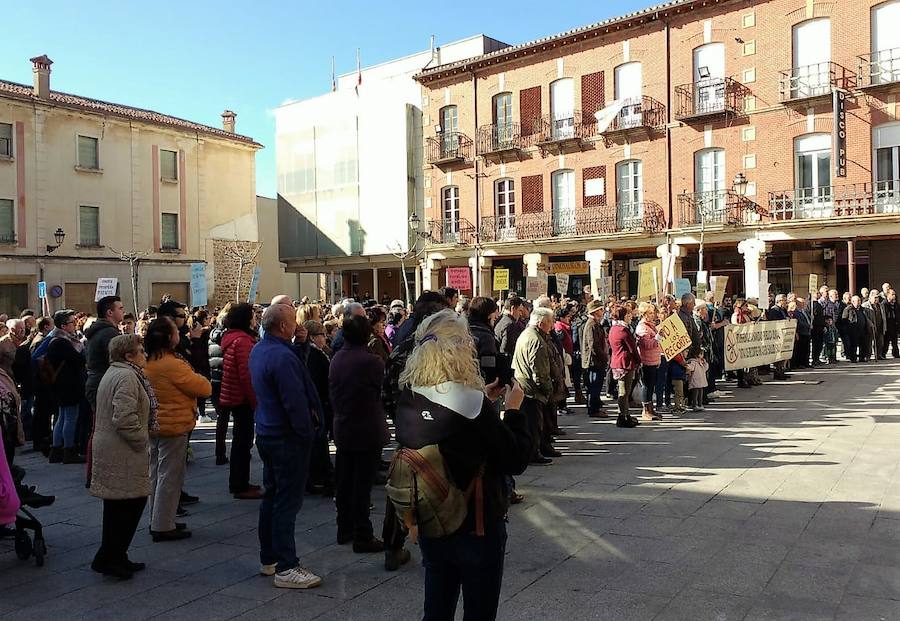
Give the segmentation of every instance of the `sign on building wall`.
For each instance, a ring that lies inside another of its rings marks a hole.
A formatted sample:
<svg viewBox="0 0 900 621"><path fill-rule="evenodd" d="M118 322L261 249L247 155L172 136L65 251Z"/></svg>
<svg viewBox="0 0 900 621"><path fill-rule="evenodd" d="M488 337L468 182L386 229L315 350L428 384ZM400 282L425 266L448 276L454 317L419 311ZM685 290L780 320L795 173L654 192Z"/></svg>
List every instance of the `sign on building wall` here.
<svg viewBox="0 0 900 621"><path fill-rule="evenodd" d="M847 92L836 89L833 93L833 143L834 175L837 177L846 177L846 165L847 161L846 144L846 132L847 128L846 111L846 104Z"/></svg>
<svg viewBox="0 0 900 621"><path fill-rule="evenodd" d="M496 268L493 273L493 285L492 289L496 291L505 291L509 290L509 268Z"/></svg>
<svg viewBox="0 0 900 621"><path fill-rule="evenodd" d="M588 274L590 271L590 264L586 261L565 261L561 262L549 263L545 265L541 265L540 268L551 274Z"/></svg>
<svg viewBox="0 0 900 621"><path fill-rule="evenodd" d="M726 371L767 365L782 360L786 360L792 357L795 339L797 321L793 319L744 324L729 324L724 327L724 350Z"/></svg>
<svg viewBox="0 0 900 621"><path fill-rule="evenodd" d="M118 278L98 278L97 283L94 302L96 302L105 297L116 295L118 284Z"/></svg>
<svg viewBox="0 0 900 621"><path fill-rule="evenodd" d="M191 305L195 307L204 306L208 305L208 293L206 275L206 263L192 263L190 267L191 280L190 281L190 289Z"/></svg>
<svg viewBox="0 0 900 621"><path fill-rule="evenodd" d="M446 270L446 276L447 286L462 291L472 289L471 272L468 267L448 267Z"/></svg>
<svg viewBox="0 0 900 621"><path fill-rule="evenodd" d="M261 266L256 266L252 273L248 296L248 303L256 303L258 295L258 291L261 273Z"/></svg>

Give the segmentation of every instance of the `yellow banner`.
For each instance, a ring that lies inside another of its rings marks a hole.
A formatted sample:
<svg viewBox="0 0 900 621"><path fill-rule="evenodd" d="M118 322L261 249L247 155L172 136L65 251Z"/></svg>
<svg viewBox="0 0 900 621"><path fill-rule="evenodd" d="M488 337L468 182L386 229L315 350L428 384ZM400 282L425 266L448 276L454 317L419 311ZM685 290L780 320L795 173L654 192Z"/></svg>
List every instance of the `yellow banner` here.
<svg viewBox="0 0 900 621"><path fill-rule="evenodd" d="M677 355L686 349L691 345L691 339L683 322L680 318L677 313L671 315L658 325L657 331L660 337L660 345L667 360L671 360Z"/></svg>
<svg viewBox="0 0 900 621"><path fill-rule="evenodd" d="M661 283L662 275L662 260L659 259L639 264L639 273L637 299L641 301L648 301L658 297L658 289Z"/></svg>

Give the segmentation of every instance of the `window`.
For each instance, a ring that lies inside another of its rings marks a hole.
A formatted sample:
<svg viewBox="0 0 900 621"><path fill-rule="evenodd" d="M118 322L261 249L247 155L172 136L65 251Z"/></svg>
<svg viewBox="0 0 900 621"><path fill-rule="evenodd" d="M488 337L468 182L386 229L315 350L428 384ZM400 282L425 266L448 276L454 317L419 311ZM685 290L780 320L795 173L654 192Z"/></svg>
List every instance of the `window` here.
<svg viewBox="0 0 900 621"><path fill-rule="evenodd" d="M871 39L872 45L872 61L871 74L873 84L886 83L900 81L900 30L897 26L900 21L900 0L895 0L880 4L872 9Z"/></svg>
<svg viewBox="0 0 900 621"><path fill-rule="evenodd" d="M641 110L642 75L640 62L630 62L617 66L614 71L615 83L615 100L623 102L623 107L619 113L618 124L619 128L640 127L642 117Z"/></svg>
<svg viewBox="0 0 900 621"><path fill-rule="evenodd" d="M571 235L575 233L576 216L575 211L575 195L574 170L561 170L554 173L551 178L553 229L555 235Z"/></svg>
<svg viewBox="0 0 900 621"><path fill-rule="evenodd" d="M440 110L441 142L442 158L454 156L458 150L459 146L458 123L458 111L457 106L446 106Z"/></svg>
<svg viewBox="0 0 900 621"><path fill-rule="evenodd" d="M449 186L442 189L442 208L443 226L445 234L456 235L459 233L460 218L459 205L459 188L456 186Z"/></svg>
<svg viewBox="0 0 900 621"><path fill-rule="evenodd" d="M616 189L617 215L621 228L626 229L642 225L642 213L641 204L643 199L642 188L642 162L638 160L628 160L616 165L616 175L617 182Z"/></svg>
<svg viewBox="0 0 900 621"><path fill-rule="evenodd" d="M177 165L178 155L176 151L164 150L160 150L160 163L161 179L173 181L178 180L178 167Z"/></svg>
<svg viewBox="0 0 900 621"><path fill-rule="evenodd" d="M793 27L792 39L793 49L793 67L791 75L790 94L792 99L815 96L830 93L831 89L831 72L830 68L831 52L831 34L830 21L827 17L805 21Z"/></svg>
<svg viewBox="0 0 900 621"><path fill-rule="evenodd" d="M78 166L85 169L99 170L98 139L91 137L78 135L77 140L78 154Z"/></svg>
<svg viewBox="0 0 900 621"><path fill-rule="evenodd" d="M0 199L0 243L10 243L15 242L15 213L13 200L9 199Z"/></svg>
<svg viewBox="0 0 900 621"><path fill-rule="evenodd" d="M507 239L515 237L515 182L511 179L500 179L495 184L495 202L497 221L497 228L500 239Z"/></svg>
<svg viewBox="0 0 900 621"><path fill-rule="evenodd" d="M695 216L698 222L704 221L711 222L723 222L725 207L725 154L724 149L714 148L698 151L695 155L695 190L697 194L695 202L697 206L698 212Z"/></svg>
<svg viewBox="0 0 900 621"><path fill-rule="evenodd" d="M511 93L502 93L494 96L494 107L493 111L496 130L495 143L494 148L501 148L511 144L513 138L512 115L512 97Z"/></svg>
<svg viewBox="0 0 900 621"><path fill-rule="evenodd" d="M178 214L170 213L163 213L161 223L161 248L164 250L175 250L179 249Z"/></svg>
<svg viewBox="0 0 900 621"><path fill-rule="evenodd" d="M832 209L830 180L831 168L831 151L832 143L830 134L821 133L802 136L795 139L795 179L796 195L794 203L794 217L803 218L816 218L830 215Z"/></svg>
<svg viewBox="0 0 900 621"><path fill-rule="evenodd" d="M550 86L551 104L551 135L553 139L565 139L574 137L575 130L574 96L574 81L570 78L564 78L552 82Z"/></svg>
<svg viewBox="0 0 900 621"><path fill-rule="evenodd" d="M99 223L99 207L93 206L79 206L79 245L84 246L100 246Z"/></svg>
<svg viewBox="0 0 900 621"><path fill-rule="evenodd" d="M721 111L725 109L725 76L724 43L710 43L696 48L693 53L693 79L696 85L694 106L696 113L705 113Z"/></svg>
<svg viewBox="0 0 900 621"><path fill-rule="evenodd" d="M12 157L13 155L12 130L13 128L12 124L0 123L0 157Z"/></svg>
<svg viewBox="0 0 900 621"><path fill-rule="evenodd" d="M900 212L900 172L900 123L892 123L873 128L873 147L875 151L875 175L876 207L879 212L886 213L895 213Z"/></svg>

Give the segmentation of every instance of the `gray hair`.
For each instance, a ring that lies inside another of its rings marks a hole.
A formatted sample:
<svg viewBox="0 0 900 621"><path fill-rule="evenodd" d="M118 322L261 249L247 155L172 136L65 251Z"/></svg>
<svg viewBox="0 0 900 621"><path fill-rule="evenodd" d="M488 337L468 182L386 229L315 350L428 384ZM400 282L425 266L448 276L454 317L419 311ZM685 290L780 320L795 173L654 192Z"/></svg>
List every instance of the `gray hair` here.
<svg viewBox="0 0 900 621"><path fill-rule="evenodd" d="M552 309L552 301L550 297L546 295L542 295L534 300L534 307L539 308Z"/></svg>
<svg viewBox="0 0 900 621"><path fill-rule="evenodd" d="M343 317L344 321L348 321L356 314L360 311L364 312L364 308L361 303L355 302L350 302L343 307Z"/></svg>
<svg viewBox="0 0 900 621"><path fill-rule="evenodd" d="M695 302L695 296L691 293L684 293L681 297L680 301L682 305L689 304L687 303Z"/></svg>
<svg viewBox="0 0 900 621"><path fill-rule="evenodd" d="M549 319L553 320L555 316L552 309L541 307L535 307L532 311L529 318L529 326L538 326L546 320Z"/></svg>
<svg viewBox="0 0 900 621"><path fill-rule="evenodd" d="M786 296L783 294L777 294L774 299L776 303L782 301L786 299Z"/></svg>
<svg viewBox="0 0 900 621"><path fill-rule="evenodd" d="M277 324L284 320L284 316L287 314L294 315L294 310L292 306L281 304L276 304L268 306L263 313L261 323L264 331L267 332L274 330Z"/></svg>
<svg viewBox="0 0 900 621"><path fill-rule="evenodd" d="M124 334L113 337L110 341L108 346L110 362L126 362L126 355L138 351L142 343L142 337L136 334Z"/></svg>
<svg viewBox="0 0 900 621"><path fill-rule="evenodd" d="M25 327L25 323L23 319L18 318L14 318L6 321L6 326L10 331L14 331L16 328L21 326L23 328Z"/></svg>
<svg viewBox="0 0 900 621"><path fill-rule="evenodd" d="M332 306L331 311L333 318L343 318L344 306L342 303L337 303Z"/></svg>

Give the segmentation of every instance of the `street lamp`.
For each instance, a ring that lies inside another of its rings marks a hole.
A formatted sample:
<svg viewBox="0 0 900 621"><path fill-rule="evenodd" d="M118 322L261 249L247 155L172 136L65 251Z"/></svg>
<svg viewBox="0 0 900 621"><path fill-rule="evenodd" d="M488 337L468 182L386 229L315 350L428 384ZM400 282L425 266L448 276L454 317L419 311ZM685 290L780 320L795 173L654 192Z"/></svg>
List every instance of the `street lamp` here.
<svg viewBox="0 0 900 621"><path fill-rule="evenodd" d="M66 234L62 228L57 228L54 234L56 245L52 245L50 244L46 245L46 249L47 253L52 253L61 246L65 238Z"/></svg>
<svg viewBox="0 0 900 621"><path fill-rule="evenodd" d="M746 195L746 193L749 183L745 175L741 172L738 172L734 178L732 188L737 195L742 198Z"/></svg>

